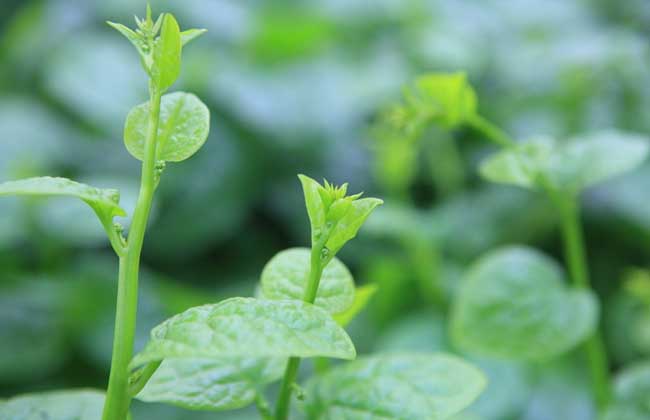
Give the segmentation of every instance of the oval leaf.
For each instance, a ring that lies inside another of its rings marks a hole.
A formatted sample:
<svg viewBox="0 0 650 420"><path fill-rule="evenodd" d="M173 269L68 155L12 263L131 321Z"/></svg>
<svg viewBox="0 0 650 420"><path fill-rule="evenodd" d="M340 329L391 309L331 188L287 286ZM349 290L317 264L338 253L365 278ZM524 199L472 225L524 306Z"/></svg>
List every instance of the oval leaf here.
<svg viewBox="0 0 650 420"><path fill-rule="evenodd" d="M73 391L58 391L24 395L15 397L0 403L0 419L7 420L36 420L45 419L68 420L96 420L101 418L104 401L104 396L103 392L92 390L77 390Z"/></svg>
<svg viewBox="0 0 650 420"><path fill-rule="evenodd" d="M556 263L536 250L522 247L507 247L490 253L482 258L470 269L459 290L452 315L452 333L458 344L467 350L486 355L516 359L548 359L559 355L574 347L592 333L597 323L598 307L597 300L590 291L570 289L563 284L563 273Z"/></svg>
<svg viewBox="0 0 650 420"><path fill-rule="evenodd" d="M202 147L208 137L210 120L208 108L195 95L182 92L176 92L162 96L161 107L157 141L156 160L176 162L184 160L190 157ZM131 154L139 160L143 160L149 113L149 102L134 107L129 113L125 124L124 137L126 147Z"/></svg>
<svg viewBox="0 0 650 420"><path fill-rule="evenodd" d="M646 361L627 367L616 379L614 389L614 401L607 410L603 420L641 420L650 418L650 362Z"/></svg>
<svg viewBox="0 0 650 420"><path fill-rule="evenodd" d="M162 402L193 410L230 410L244 407L254 402L260 388L264 385L281 378L285 369L286 359L225 358L221 359L168 359L164 361L147 383L143 390L137 395L138 399L147 402Z"/></svg>
<svg viewBox="0 0 650 420"><path fill-rule="evenodd" d="M179 26L173 15L167 13L164 17L160 36L156 39L154 49L154 58L151 73L152 79L161 92L165 91L175 82L179 75L180 71L182 42Z"/></svg>
<svg viewBox="0 0 650 420"><path fill-rule="evenodd" d="M344 327L348 325L367 305L378 289L377 285L373 284L369 284L360 287L355 290L354 299L350 307L343 312L334 315L335 322Z"/></svg>
<svg viewBox="0 0 650 420"><path fill-rule="evenodd" d="M482 164L480 171L485 178L494 182L512 184L528 188L541 189L551 187L560 190L575 192L631 170L640 165L648 155L648 139L643 136L614 131L604 131L575 138L562 142L546 137L534 138L493 155Z"/></svg>
<svg viewBox="0 0 650 420"><path fill-rule="evenodd" d="M104 218L111 219L115 216L126 216L126 212L118 206L120 198L119 191L112 189L99 189L64 178L56 177L36 177L14 181L10 181L0 184L0 196L7 195L55 196L67 196L79 198L93 208L100 218Z"/></svg>
<svg viewBox="0 0 650 420"><path fill-rule="evenodd" d="M232 298L219 303L195 307L173 317L154 328L151 333L151 338L142 352L135 356L131 363L131 367L137 367L144 364L170 358L202 358L249 357L255 358L276 357L326 357L352 359L357 355L350 339L343 329L337 325L328 313L313 305L298 301L274 301L249 298Z"/></svg>
<svg viewBox="0 0 650 420"><path fill-rule="evenodd" d="M483 374L473 366L456 357L443 354L409 353L379 355L360 358L355 361L338 366L324 375L317 377L310 382L307 393L307 406L308 418L314 420L333 420L337 419L356 420L374 419L431 420L447 419L473 402L485 387L486 381Z"/></svg>
<svg viewBox="0 0 650 420"><path fill-rule="evenodd" d="M302 300L308 280L310 268L310 250L306 248L292 248L276 254L266 265L261 275L261 296L266 299L279 300L287 299ZM341 313L346 310L352 305L355 295L355 289L352 276L344 264L339 260L335 258L324 267L316 299L314 304L333 314Z"/></svg>

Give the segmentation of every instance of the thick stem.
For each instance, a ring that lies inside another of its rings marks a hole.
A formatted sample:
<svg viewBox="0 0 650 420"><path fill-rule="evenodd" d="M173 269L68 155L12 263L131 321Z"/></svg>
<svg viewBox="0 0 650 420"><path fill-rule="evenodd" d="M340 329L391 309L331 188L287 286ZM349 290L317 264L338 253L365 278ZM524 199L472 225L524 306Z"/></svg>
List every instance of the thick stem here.
<svg viewBox="0 0 650 420"><path fill-rule="evenodd" d="M506 133L501 129L483 117L477 114L469 119L468 122L470 126L482 133L491 141L502 147L512 147L516 142Z"/></svg>
<svg viewBox="0 0 650 420"><path fill-rule="evenodd" d="M288 362L279 396L277 402L275 416L276 420L287 420L290 407L290 402L293 386L296 379L301 359L297 357L291 357ZM323 233L322 237L312 248L311 253L309 278L303 299L305 302L314 303L324 266L321 256L323 250L329 234Z"/></svg>
<svg viewBox="0 0 650 420"><path fill-rule="evenodd" d="M566 195L555 200L560 210L562 222L562 229L565 251L565 256L572 280L577 287L591 289L585 253L583 236L580 224L580 218L577 198L572 195ZM594 397L599 408L604 408L609 401L611 392L609 372L607 356L601 336L598 329L583 344L590 372Z"/></svg>
<svg viewBox="0 0 650 420"><path fill-rule="evenodd" d="M144 236L153 198L155 187L155 169L156 139L159 121L161 95L156 88L151 87L149 118L141 176L140 190L128 238L128 243L125 257L120 257L120 262L112 361L108 387L102 420L121 420L126 419L131 399L128 382L129 376L128 366L132 357L136 323L138 291L138 278L140 259Z"/></svg>

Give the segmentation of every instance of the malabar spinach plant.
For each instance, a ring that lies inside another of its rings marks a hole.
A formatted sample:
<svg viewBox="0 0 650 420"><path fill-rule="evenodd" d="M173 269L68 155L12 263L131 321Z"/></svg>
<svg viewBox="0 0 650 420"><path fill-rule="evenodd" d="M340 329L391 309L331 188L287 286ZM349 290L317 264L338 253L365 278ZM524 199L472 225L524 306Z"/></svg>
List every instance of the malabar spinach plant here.
<svg viewBox="0 0 650 420"><path fill-rule="evenodd" d="M122 226L113 221L116 216L126 216L126 212L119 206L119 191L110 189L99 189L63 178L41 177L0 183L0 195L67 196L79 198L93 209L105 230L111 245L119 260L118 290L111 370L105 399L95 392L65 392L23 397L4 404L0 410L3 418L24 418L89 419L122 420L127 417L135 383L129 383L129 366L133 352L138 294L138 277L141 252L148 218L154 196L167 162L178 162L188 158L198 151L207 139L209 128L209 110L195 95L182 92L165 94L178 78L181 67L181 53L184 46L205 31L194 29L181 31L173 15L166 13L153 20L150 7L147 7L146 18L136 18L137 28L133 31L122 24L108 22L133 44L140 56L143 67L149 79L149 100L131 110L127 117L124 132L124 142L129 152L142 162L140 190L128 234L124 237ZM97 409L103 405L103 414L99 414Z"/></svg>
<svg viewBox="0 0 650 420"><path fill-rule="evenodd" d="M162 14L154 21L149 7L145 19L136 18L137 30L110 23L136 47L149 80L150 101L135 107L127 117L123 138L129 152L142 162L141 188L127 237L113 219L124 214L117 191L99 189L62 178L33 178L0 184L0 195L74 196L86 202L96 213L119 260L118 294L111 370L107 393L89 390L51 392L16 397L0 404L0 418L22 419L41 418L88 420L122 420L128 418L131 399L172 404L192 410L231 410L255 403L263 419L289 419L293 394L303 401L302 412L310 419L364 419L369 417L445 420L471 403L486 385L481 371L453 355L410 353L372 355L331 367L327 358L354 360L357 352L344 328L364 306L375 290L369 286L356 288L351 273L335 255L356 234L373 210L382 203L379 199L347 194L347 183L339 187L300 175L311 228L311 247L284 250L271 259L262 272L257 298L238 297L186 310L155 327L145 348L133 357L140 258L150 207L167 162L183 161L195 153L206 140L209 128L209 110L195 96L181 92L165 94L179 76L182 47L203 32L199 30L181 31L172 14ZM316 374L302 388L298 383L299 367L303 358L315 358ZM266 385L281 381L274 409L266 398Z"/></svg>

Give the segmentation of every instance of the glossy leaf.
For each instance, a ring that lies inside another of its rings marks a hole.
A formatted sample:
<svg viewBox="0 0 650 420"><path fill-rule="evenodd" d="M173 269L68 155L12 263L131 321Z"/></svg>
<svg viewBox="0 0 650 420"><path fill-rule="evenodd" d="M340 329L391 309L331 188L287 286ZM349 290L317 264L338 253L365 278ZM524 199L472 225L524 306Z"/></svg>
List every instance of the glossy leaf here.
<svg viewBox="0 0 650 420"><path fill-rule="evenodd" d="M378 206L384 203L382 200L373 198L352 199L351 204L343 216L334 224L326 245L332 255L335 255L346 242L355 237L358 231L372 211ZM310 221L312 234L312 242L314 243L318 240L317 236L325 229L327 217L325 204L319 191L322 187L314 180L304 175L298 175L303 187L305 201Z"/></svg>
<svg viewBox="0 0 650 420"><path fill-rule="evenodd" d="M309 420L327 420L344 419L351 420L374 419L427 420L447 419L472 403L485 387L486 381L482 373L475 367L454 356L442 354L412 353L397 353L364 357L352 362L338 366L327 373L312 380L308 387L306 406Z"/></svg>
<svg viewBox="0 0 650 420"><path fill-rule="evenodd" d="M163 96L161 100L160 121L158 131L156 156L157 160L177 162L187 159L197 152L206 141L209 131L210 116L208 108L195 95L182 92L175 92ZM126 120L124 134L125 144L129 152L140 161L144 158L144 149L148 124L149 102L134 107L129 113Z"/></svg>
<svg viewBox="0 0 650 420"><path fill-rule="evenodd" d="M650 418L650 362L647 361L634 364L624 369L616 379L614 387L614 401L606 412L602 420L640 420Z"/></svg>
<svg viewBox="0 0 650 420"><path fill-rule="evenodd" d="M293 248L278 253L267 263L261 275L261 294L264 298L277 300L288 299L303 300L310 270L310 248ZM346 266L339 260L335 258L324 268L314 304L333 314L337 314L347 310L352 304L355 298L355 290L353 278Z"/></svg>
<svg viewBox="0 0 650 420"><path fill-rule="evenodd" d="M148 402L162 402L193 410L229 410L245 407L254 401L261 387L282 377L287 360L274 358L266 359L225 358L217 359L168 359L164 361L147 383L143 390L137 395L138 399Z"/></svg>
<svg viewBox="0 0 650 420"><path fill-rule="evenodd" d="M512 184L528 188L541 189L550 187L555 189L575 192L626 172L640 165L648 155L648 139L643 136L614 131L604 131L570 139L565 142L546 137L533 138L521 143L510 149L506 149L488 158L482 165L480 171L485 178L494 182Z"/></svg>
<svg viewBox="0 0 650 420"><path fill-rule="evenodd" d="M96 420L101 418L104 399L104 395L101 391L89 390L73 390L69 391L59 391L30 394L15 397L0 403L0 420L45 420L49 419L64 420Z"/></svg>
<svg viewBox="0 0 650 420"><path fill-rule="evenodd" d="M182 31L180 34L181 38L181 42L183 47L190 42L195 39L204 34L207 31L204 29L190 29L188 30Z"/></svg>
<svg viewBox="0 0 650 420"><path fill-rule="evenodd" d="M155 41L154 50L154 57L151 72L152 79L161 92L166 91L176 80L180 73L182 43L179 25L172 14L165 14L163 20L161 32L159 38Z"/></svg>
<svg viewBox="0 0 650 420"><path fill-rule="evenodd" d="M119 207L119 191L112 189L99 189L64 178L46 177L36 177L14 181L10 181L0 184L0 196L14 195L33 196L66 196L79 198L88 204L98 215L103 221L111 219L116 216L126 216L125 211Z"/></svg>
<svg viewBox="0 0 650 420"><path fill-rule="evenodd" d="M348 325L367 305L370 300L377 290L377 286L374 284L369 284L356 288L354 295L354 300L349 308L342 312L334 315L334 320L340 325L344 327Z"/></svg>
<svg viewBox="0 0 650 420"><path fill-rule="evenodd" d="M573 348L591 334L597 323L598 307L597 300L590 291L569 288L563 284L564 276L559 266L549 258L535 250L522 247L506 247L490 253L480 259L469 270L458 292L452 316L452 334L457 343L465 349L481 354L512 359L548 359L559 355Z"/></svg>
<svg viewBox="0 0 650 420"><path fill-rule="evenodd" d="M315 357L319 356L346 359L352 359L357 355L350 339L343 329L335 323L327 312L313 305L298 301L280 301L260 300L252 298L232 298L219 303L192 308L167 320L152 330L150 340L142 352L135 356L131 363L132 367L169 358L184 358L188 359L236 357L254 358L277 357Z"/></svg>

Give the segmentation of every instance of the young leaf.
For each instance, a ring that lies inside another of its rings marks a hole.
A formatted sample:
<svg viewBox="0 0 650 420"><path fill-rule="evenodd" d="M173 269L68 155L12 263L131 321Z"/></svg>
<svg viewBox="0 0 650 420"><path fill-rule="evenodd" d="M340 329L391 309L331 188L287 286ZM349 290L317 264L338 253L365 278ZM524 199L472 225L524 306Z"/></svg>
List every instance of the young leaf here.
<svg viewBox="0 0 650 420"><path fill-rule="evenodd" d="M208 108L195 95L182 92L175 92L163 96L161 100L160 121L158 131L156 155L157 160L176 162L184 160L190 157L202 147L208 137L210 118ZM128 114L125 125L124 138L126 147L133 156L140 160L144 159L144 149L147 129L148 125L149 103L147 102L134 107Z"/></svg>
<svg viewBox="0 0 650 420"><path fill-rule="evenodd" d="M142 36L129 28L122 24L108 21L107 24L115 29L121 33L125 37L129 40L141 55L144 54L142 47L144 43L144 40Z"/></svg>
<svg viewBox="0 0 650 420"><path fill-rule="evenodd" d="M71 390L69 391L57 391L23 395L12 398L6 401L0 402L0 419L7 420L36 420L45 419L68 420L96 420L101 418L104 401L104 396L103 392L92 390Z"/></svg>
<svg viewBox="0 0 650 420"><path fill-rule="evenodd" d="M371 298L376 292L378 288L375 284L369 284L356 288L354 295L354 299L350 307L343 312L334 315L333 317L336 322L343 327L347 326L367 305Z"/></svg>
<svg viewBox="0 0 650 420"><path fill-rule="evenodd" d="M254 402L261 387L282 377L287 359L267 358L237 358L191 359L166 359L159 367L136 398L146 402L162 402L193 410L211 410L215 411L230 410L244 407Z"/></svg>
<svg viewBox="0 0 650 420"><path fill-rule="evenodd" d="M182 31L180 34L181 38L181 42L183 47L190 42L195 39L204 34L207 31L204 29L190 29L188 30Z"/></svg>
<svg viewBox="0 0 650 420"><path fill-rule="evenodd" d="M79 198L88 204L98 215L103 220L109 220L116 216L126 216L126 212L119 206L119 191L112 189L99 189L64 178L46 177L36 177L21 180L4 182L0 184L0 196L11 195L52 196L67 196Z"/></svg>
<svg viewBox="0 0 650 420"><path fill-rule="evenodd" d="M614 389L614 401L607 410L603 420L641 420L650 418L650 362L646 361L637 363L624 369L616 379Z"/></svg>
<svg viewBox="0 0 650 420"><path fill-rule="evenodd" d="M371 198L358 199L359 195L351 196L345 196L346 186L337 189L326 183L325 188L312 179L304 175L297 175L302 183L306 206L310 221L312 234L312 243L316 243L322 233L331 227L326 245L332 256L336 254L345 243L354 237L366 219L375 208L383 203L381 199ZM345 203L345 207L337 205ZM324 202L325 197L329 202Z"/></svg>
<svg viewBox="0 0 650 420"><path fill-rule="evenodd" d="M153 81L160 91L164 92L175 82L178 77L180 72L182 44L180 30L179 26L173 15L168 13L164 15L160 36L156 41L154 47L153 63L151 70L151 76Z"/></svg>
<svg viewBox="0 0 650 420"><path fill-rule="evenodd" d="M440 420L449 418L473 402L485 387L486 381L483 374L475 367L454 356L442 354L412 353L397 353L364 357L352 362L341 365L320 376L315 377L308 385L306 407L309 420L344 419L350 420L375 419L426 420Z"/></svg>
<svg viewBox="0 0 650 420"><path fill-rule="evenodd" d="M261 275L261 297L268 299L279 300L288 299L303 300L310 269L310 250L306 248L293 248L281 252L275 255L264 268ZM316 298L314 304L333 314L337 314L347 310L352 304L355 298L355 290L353 278L346 266L339 260L334 258L323 270Z"/></svg>
<svg viewBox="0 0 650 420"><path fill-rule="evenodd" d="M539 189L551 188L571 192L579 192L583 189L633 169L641 164L648 155L648 139L642 136L615 131L604 131L574 138L564 142L546 137L533 138L519 144L512 148L505 149L488 158L481 166L481 174L487 179L494 182L512 184L528 188Z"/></svg>
<svg viewBox="0 0 650 420"><path fill-rule="evenodd" d="M260 300L252 298L231 298L219 303L192 308L167 320L152 330L150 340L142 352L135 356L131 363L132 368L148 363L170 358L182 358L186 359L238 357L253 358L284 357L315 357L320 356L347 359L352 359L357 355L350 339L343 329L335 323L327 312L313 305L298 301L280 301Z"/></svg>
<svg viewBox="0 0 650 420"><path fill-rule="evenodd" d="M549 359L568 351L589 336L596 327L598 311L597 300L590 291L571 289L563 284L563 273L556 263L536 250L522 247L507 247L489 253L474 264L467 274L458 292L452 316L452 334L458 344L469 351L491 356L513 359Z"/></svg>

